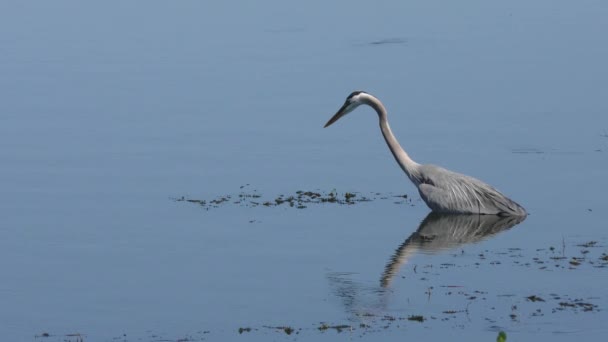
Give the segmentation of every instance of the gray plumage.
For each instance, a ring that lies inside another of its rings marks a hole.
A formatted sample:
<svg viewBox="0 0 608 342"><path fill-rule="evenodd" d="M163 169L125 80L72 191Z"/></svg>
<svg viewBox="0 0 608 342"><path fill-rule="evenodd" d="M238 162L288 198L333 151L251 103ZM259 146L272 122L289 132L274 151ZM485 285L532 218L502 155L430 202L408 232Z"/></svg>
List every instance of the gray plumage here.
<svg viewBox="0 0 608 342"><path fill-rule="evenodd" d="M356 91L349 95L344 104L332 118L323 127L327 127L343 116L351 112L360 105L365 104L371 106L377 113L379 117L380 128L385 140L395 159L406 174L418 189L420 195L430 209L437 212L448 213L477 214L485 214L507 216L527 216L526 210L491 186L477 179L433 165L422 165L413 161L400 145L393 134L388 123L386 110L381 102L375 97L363 91Z"/></svg>

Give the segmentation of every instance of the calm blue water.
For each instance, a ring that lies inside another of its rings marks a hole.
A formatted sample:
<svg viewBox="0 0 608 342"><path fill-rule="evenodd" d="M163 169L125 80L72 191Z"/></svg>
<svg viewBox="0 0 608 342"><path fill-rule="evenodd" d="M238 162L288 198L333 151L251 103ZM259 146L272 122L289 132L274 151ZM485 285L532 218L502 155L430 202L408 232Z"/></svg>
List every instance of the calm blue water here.
<svg viewBox="0 0 608 342"><path fill-rule="evenodd" d="M581 242L598 241L587 258L596 260L608 245L605 219L608 159L608 46L603 42L608 28L608 4L601 1L487 2L392 1L379 4L361 1L288 3L273 0L253 3L194 2L122 2L95 4L69 1L29 3L0 2L0 271L0 336L5 340L28 341L47 331L51 340L73 339L65 334L81 333L87 341L127 340L234 339L239 327L253 327L249 339L333 340L337 337L392 340L453 337L455 327L462 340L494 341L498 330L506 330L510 339L590 340L605 335L606 311L552 311L559 303L550 294L586 299L606 309L608 273L587 263L570 271L566 260L581 255ZM446 251L414 251L387 289L379 282L395 250L416 230L429 211L392 159L378 130L375 114L369 108L361 109L327 129L321 128L356 88L376 94L386 105L394 133L416 161L437 164L486 180L525 206L531 214L522 224L479 243L457 245ZM413 207L382 200L350 206L316 205L303 210L229 205L207 211L194 204L173 201L179 197L207 199L238 193L244 184L271 198L301 190L409 194ZM550 272L512 263L513 247L520 251L522 263L553 256L549 246L567 257L563 267ZM362 312L376 316L369 333L318 332L319 323L360 325ZM383 315L405 317L418 313L428 318L423 324L404 322L384 330ZM486 299L469 300L466 295L448 295L443 285L486 293ZM301 327L300 334L288 336L263 326ZM443 321L442 311L466 309L468 313ZM528 303L524 298L533 294L546 298L545 304ZM544 316L530 316L540 307Z"/></svg>

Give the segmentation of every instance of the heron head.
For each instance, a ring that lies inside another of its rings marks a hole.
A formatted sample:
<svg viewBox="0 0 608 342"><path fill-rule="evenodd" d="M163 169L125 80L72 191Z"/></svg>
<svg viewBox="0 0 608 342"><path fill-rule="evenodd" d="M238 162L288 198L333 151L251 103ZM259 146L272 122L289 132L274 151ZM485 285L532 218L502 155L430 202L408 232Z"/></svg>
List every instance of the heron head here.
<svg viewBox="0 0 608 342"><path fill-rule="evenodd" d="M354 91L346 98L345 102L342 106L332 118L326 123L324 127L328 127L342 117L356 109L359 105L363 104L363 98L362 94L367 94L362 91Z"/></svg>

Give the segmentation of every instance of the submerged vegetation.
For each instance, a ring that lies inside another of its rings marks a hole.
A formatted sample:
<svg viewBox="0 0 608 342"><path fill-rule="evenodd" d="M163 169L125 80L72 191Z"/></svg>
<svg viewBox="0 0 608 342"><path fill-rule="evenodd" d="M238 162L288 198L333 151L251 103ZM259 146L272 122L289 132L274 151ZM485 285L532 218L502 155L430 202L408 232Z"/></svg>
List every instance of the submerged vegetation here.
<svg viewBox="0 0 608 342"><path fill-rule="evenodd" d="M272 197L264 196L256 190L248 191L242 190L249 185L242 185L241 192L234 194L229 194L218 196L212 199L200 199L190 198L183 196L173 199L178 202L186 202L200 205L204 209L208 210L231 204L247 207L277 207L281 206L289 208L304 209L311 205L322 204L352 205L363 202L368 202L376 200L391 200L396 204L408 204L413 205L411 199L405 194L385 194L377 192L365 195L355 192L339 192L334 189L328 192L319 190L311 191L298 190L294 193L288 194L282 194Z"/></svg>

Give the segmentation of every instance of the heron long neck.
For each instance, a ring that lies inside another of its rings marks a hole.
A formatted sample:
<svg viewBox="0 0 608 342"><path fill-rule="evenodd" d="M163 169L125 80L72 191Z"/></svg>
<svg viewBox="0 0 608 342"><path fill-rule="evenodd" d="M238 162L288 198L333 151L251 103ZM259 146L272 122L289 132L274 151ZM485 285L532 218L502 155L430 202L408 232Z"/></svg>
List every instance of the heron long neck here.
<svg viewBox="0 0 608 342"><path fill-rule="evenodd" d="M380 101L370 95L369 105L378 112L380 128L385 140L392 154L397 162L403 170L414 183L418 184L417 176L417 172L420 165L411 159L398 142L391 130L388 122L386 110Z"/></svg>

